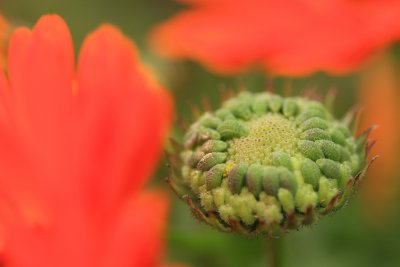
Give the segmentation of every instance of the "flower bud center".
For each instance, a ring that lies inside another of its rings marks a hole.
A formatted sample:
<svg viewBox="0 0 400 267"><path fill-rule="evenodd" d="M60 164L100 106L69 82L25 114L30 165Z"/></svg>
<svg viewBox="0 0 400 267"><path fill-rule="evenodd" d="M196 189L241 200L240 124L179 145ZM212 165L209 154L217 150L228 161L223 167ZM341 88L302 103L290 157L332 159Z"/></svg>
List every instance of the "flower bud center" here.
<svg viewBox="0 0 400 267"><path fill-rule="evenodd" d="M268 114L259 118L246 122L250 133L246 136L228 141L229 146L228 155L228 159L236 163L244 162L249 164L258 163L264 165L272 165L272 153L275 151L282 151L293 157L298 152L297 145L299 131L296 127L295 123L279 114Z"/></svg>

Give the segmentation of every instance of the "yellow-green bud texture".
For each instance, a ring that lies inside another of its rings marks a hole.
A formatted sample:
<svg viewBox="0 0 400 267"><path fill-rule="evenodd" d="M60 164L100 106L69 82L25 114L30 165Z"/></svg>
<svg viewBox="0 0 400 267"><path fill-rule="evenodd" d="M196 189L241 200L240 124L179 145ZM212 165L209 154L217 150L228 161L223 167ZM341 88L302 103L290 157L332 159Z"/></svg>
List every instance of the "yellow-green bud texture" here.
<svg viewBox="0 0 400 267"><path fill-rule="evenodd" d="M170 157L171 173L169 179L171 185L182 199L186 200L196 217L223 231L235 231L247 235L274 235L314 223L321 216L340 209L349 199L356 183L366 170L366 137L360 137L359 141L353 137L348 126L336 120L333 116L321 103L298 97L283 97L266 92L255 94L244 92L224 102L221 108L213 112L207 112L191 125L184 138L183 146L179 150L178 156Z"/></svg>

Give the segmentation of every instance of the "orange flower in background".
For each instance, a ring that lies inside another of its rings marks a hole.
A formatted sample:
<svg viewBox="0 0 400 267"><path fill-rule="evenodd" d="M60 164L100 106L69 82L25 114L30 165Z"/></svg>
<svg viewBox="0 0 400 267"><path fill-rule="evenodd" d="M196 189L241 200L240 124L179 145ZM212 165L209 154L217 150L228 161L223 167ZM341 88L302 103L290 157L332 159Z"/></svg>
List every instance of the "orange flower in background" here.
<svg viewBox="0 0 400 267"><path fill-rule="evenodd" d="M68 29L63 20L55 15L43 16L33 30L19 28L14 32L9 46L8 77L0 70L0 224L4 266L23 267L102 267L153 267L159 264L169 199L161 192L141 190L156 165L172 115L172 107L170 97L151 77L139 61L133 44L113 26L102 26L85 39L75 71L72 40Z"/></svg>
<svg viewBox="0 0 400 267"><path fill-rule="evenodd" d="M151 35L151 43L161 54L173 58L186 58L199 61L211 69L223 73L236 73L253 66L259 66L276 74L302 75L321 70L336 73L340 73L354 69L367 60L372 53L396 40L400 39L400 1L394 0L383 1L377 0L356 1L352 0L292 0L284 1L262 0L179 0L191 6L155 28Z"/></svg>
<svg viewBox="0 0 400 267"><path fill-rule="evenodd" d="M384 222L388 214L395 206L391 206L398 191L398 170L399 172L398 157L400 128L399 125L399 111L397 75L395 66L390 57L384 57L375 64L371 66L362 74L359 89L359 97L363 110L359 129L362 131L368 128L372 123L378 126L376 130L371 133L371 140L376 139L377 142L372 154L378 154L380 157L373 165L368 172L365 181L365 185L362 191L363 199L363 203L368 214L373 216L374 221L380 223Z"/></svg>

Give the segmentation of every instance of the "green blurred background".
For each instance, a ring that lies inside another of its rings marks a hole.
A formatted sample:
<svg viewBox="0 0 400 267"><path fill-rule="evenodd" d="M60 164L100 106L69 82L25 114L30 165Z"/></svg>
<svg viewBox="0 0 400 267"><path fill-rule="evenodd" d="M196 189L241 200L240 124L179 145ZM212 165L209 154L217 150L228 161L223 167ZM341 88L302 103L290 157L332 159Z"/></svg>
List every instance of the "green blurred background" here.
<svg viewBox="0 0 400 267"><path fill-rule="evenodd" d="M107 22L118 25L127 35L134 39L139 47L142 60L154 68L158 77L170 90L175 100L178 117L189 119L190 104L200 105L206 97L214 108L219 101L220 91L229 88L237 88L244 85L251 91L263 91L267 85L272 83L277 92L283 92L290 87L296 93L305 88L315 88L323 93L331 87L337 88L336 115L341 116L356 102L356 76L334 77L320 73L305 78L291 79L284 77L277 77L273 79L262 73L254 72L238 77L222 77L208 72L194 62L174 63L157 58L147 47L146 34L157 23L171 16L182 7L174 2L166 0L116 0L112 1L98 0L70 0L66 1L56 0L1 0L0 8L7 17L20 24L33 25L40 16L47 13L58 13L64 17L71 29L77 53L85 35L102 23ZM303 266L344 267L350 266L375 267L400 267L400 217L397 211L380 224L373 223L361 207L360 199L356 198L350 205L333 216L324 217L316 226L287 234L284 241L285 247L285 266L299 267ZM196 221L191 215L188 208L174 197L173 207L168 228L166 257L168 262L182 262L194 267L249 267L266 266L265 240L261 239L246 239L239 236L220 233ZM166 175L165 160L154 177L154 182L164 186L163 179ZM396 58L399 65L398 46L389 51Z"/></svg>

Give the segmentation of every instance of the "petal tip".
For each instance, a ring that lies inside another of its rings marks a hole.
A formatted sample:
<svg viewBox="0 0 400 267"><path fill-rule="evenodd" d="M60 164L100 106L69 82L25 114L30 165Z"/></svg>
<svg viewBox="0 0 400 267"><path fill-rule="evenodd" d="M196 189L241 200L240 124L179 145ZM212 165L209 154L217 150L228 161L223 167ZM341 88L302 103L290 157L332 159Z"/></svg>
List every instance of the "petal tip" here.
<svg viewBox="0 0 400 267"><path fill-rule="evenodd" d="M67 27L66 23L62 17L56 14L50 14L48 15L44 15L40 17L35 26L35 30L37 28L42 28L49 29L57 27L63 27L67 28Z"/></svg>
<svg viewBox="0 0 400 267"><path fill-rule="evenodd" d="M91 49L98 48L96 49L111 50L111 51L118 50L125 50L125 49L129 50L133 57L136 58L137 52L136 46L135 46L134 42L127 38L119 28L111 24L102 24L95 30L88 35L85 40L83 47L91 47Z"/></svg>
<svg viewBox="0 0 400 267"><path fill-rule="evenodd" d="M91 33L88 35L87 39L93 40L95 42L99 42L118 43L123 42L127 40L128 40L123 33L118 27L111 24L106 23L101 25Z"/></svg>

